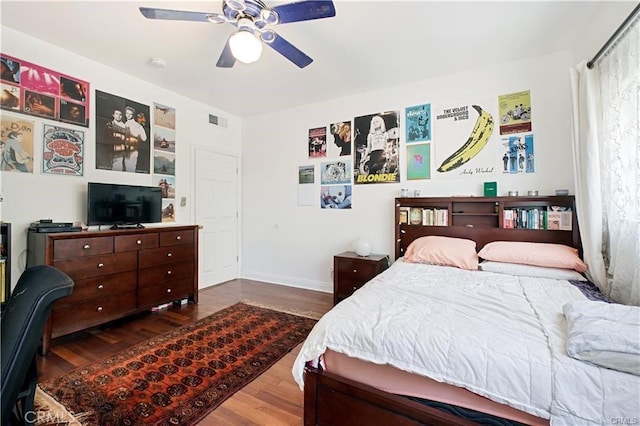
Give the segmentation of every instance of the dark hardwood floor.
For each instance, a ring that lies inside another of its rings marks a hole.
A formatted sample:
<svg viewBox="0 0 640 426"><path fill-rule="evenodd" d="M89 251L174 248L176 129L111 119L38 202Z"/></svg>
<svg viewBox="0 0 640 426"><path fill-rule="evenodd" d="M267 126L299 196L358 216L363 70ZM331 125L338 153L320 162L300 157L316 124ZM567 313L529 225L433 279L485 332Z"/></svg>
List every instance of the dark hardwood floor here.
<svg viewBox="0 0 640 426"><path fill-rule="evenodd" d="M180 306L142 314L112 323L105 327L101 327L54 339L49 354L45 357L38 357L39 381L55 377L113 354L144 341L156 335L207 316L239 301L248 300L277 307L324 313L332 307L333 296L329 294L248 280L238 279L202 290L199 294L199 303ZM235 394L203 420L199 425L301 425L303 413L303 394L292 378L291 369L301 345L299 345L265 373Z"/></svg>

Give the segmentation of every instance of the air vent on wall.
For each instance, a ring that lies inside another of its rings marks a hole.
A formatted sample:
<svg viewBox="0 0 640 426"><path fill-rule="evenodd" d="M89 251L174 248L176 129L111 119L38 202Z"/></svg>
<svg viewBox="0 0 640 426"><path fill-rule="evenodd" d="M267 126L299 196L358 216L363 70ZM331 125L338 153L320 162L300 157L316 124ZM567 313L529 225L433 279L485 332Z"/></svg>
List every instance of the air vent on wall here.
<svg viewBox="0 0 640 426"><path fill-rule="evenodd" d="M221 117L216 116L211 114L209 114L209 123L211 124L218 125L222 127L227 127L227 120Z"/></svg>

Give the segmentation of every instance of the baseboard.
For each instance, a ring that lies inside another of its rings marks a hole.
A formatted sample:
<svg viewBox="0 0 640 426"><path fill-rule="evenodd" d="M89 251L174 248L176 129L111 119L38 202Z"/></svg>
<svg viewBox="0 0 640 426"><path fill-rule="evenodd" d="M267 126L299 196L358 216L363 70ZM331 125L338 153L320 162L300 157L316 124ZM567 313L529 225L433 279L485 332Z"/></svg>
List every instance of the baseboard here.
<svg viewBox="0 0 640 426"><path fill-rule="evenodd" d="M327 293L333 293L333 284L331 283L302 279L301 278L271 274L259 273L245 272L241 274L241 278L251 280L259 281L286 286Z"/></svg>

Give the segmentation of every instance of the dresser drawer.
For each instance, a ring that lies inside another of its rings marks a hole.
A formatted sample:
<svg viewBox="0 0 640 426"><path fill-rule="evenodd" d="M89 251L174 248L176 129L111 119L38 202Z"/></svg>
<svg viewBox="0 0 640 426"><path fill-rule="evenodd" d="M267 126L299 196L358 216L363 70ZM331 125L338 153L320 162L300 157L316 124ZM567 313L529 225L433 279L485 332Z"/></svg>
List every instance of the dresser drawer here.
<svg viewBox="0 0 640 426"><path fill-rule="evenodd" d="M90 238L83 238L59 240L54 241L54 260L93 256L103 254L108 254L113 253L113 237L94 237Z"/></svg>
<svg viewBox="0 0 640 426"><path fill-rule="evenodd" d="M355 259L341 259L337 261L337 272L341 279L348 279L358 283L362 284L374 277L378 271L378 265L375 263L367 261L362 261Z"/></svg>
<svg viewBox="0 0 640 426"><path fill-rule="evenodd" d="M192 278L194 274L194 268L193 259L183 261L163 264L150 268L141 269L138 274L138 286L141 287L158 284L158 283L176 280L182 278Z"/></svg>
<svg viewBox="0 0 640 426"><path fill-rule="evenodd" d="M143 250L139 252L139 267L144 268L172 263L182 260L193 260L194 254L194 250L193 246L174 246L172 247L161 247L154 249Z"/></svg>
<svg viewBox="0 0 640 426"><path fill-rule="evenodd" d="M170 302L187 297L194 292L193 280L190 278L186 278L151 286L143 287L138 289L138 307L140 308L151 307Z"/></svg>
<svg viewBox="0 0 640 426"><path fill-rule="evenodd" d="M130 292L120 293L106 297L95 298L82 303L71 305L58 309L52 310L52 319L54 336L65 334L97 325L121 317L125 314L136 310L136 291L128 291Z"/></svg>
<svg viewBox="0 0 640 426"><path fill-rule="evenodd" d="M66 273L74 280L79 280L92 277L114 274L119 272L134 271L137 269L137 252L127 252L100 256L96 256L88 258L78 258L54 261L54 266Z"/></svg>
<svg viewBox="0 0 640 426"><path fill-rule="evenodd" d="M159 235L155 232L150 234L122 235L115 237L114 244L115 252L133 251L142 249L155 248L159 246Z"/></svg>
<svg viewBox="0 0 640 426"><path fill-rule="evenodd" d="M70 295L61 299L54 304L54 309L68 305L81 302L98 297L105 297L113 294L136 290L136 284L137 272L134 270L126 272L96 277L75 281L73 291Z"/></svg>
<svg viewBox="0 0 640 426"><path fill-rule="evenodd" d="M182 231L178 231L164 232L160 233L160 246L171 246L187 244L193 244L194 240L194 230L184 230Z"/></svg>

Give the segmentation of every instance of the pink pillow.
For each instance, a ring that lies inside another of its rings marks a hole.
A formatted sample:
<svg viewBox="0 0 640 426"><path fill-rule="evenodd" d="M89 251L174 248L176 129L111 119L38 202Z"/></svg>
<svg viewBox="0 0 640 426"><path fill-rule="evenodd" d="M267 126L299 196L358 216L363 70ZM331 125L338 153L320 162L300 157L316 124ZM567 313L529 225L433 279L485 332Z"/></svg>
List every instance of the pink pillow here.
<svg viewBox="0 0 640 426"><path fill-rule="evenodd" d="M414 240L408 247L404 257L405 261L413 263L420 263L436 265L454 266L463 269L474 270L478 270L478 256L476 252L476 244L473 240L438 236L426 236Z"/></svg>
<svg viewBox="0 0 640 426"><path fill-rule="evenodd" d="M587 265L579 258L577 249L561 244L506 241L495 241L484 246L478 254L480 258L487 260L502 262L523 264L547 267L572 269L582 273L587 270Z"/></svg>

